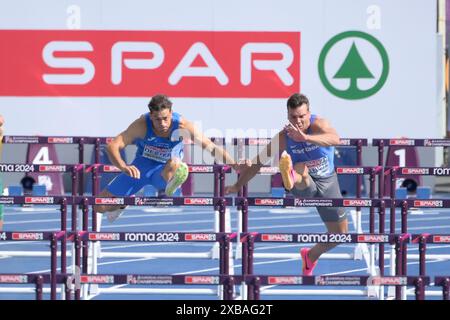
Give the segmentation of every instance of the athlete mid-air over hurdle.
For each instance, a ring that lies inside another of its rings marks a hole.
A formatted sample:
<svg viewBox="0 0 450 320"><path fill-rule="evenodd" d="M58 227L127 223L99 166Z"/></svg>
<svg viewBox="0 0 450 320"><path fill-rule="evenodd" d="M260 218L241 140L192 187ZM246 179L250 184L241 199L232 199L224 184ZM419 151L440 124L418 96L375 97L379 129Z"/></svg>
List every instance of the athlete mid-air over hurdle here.
<svg viewBox="0 0 450 320"><path fill-rule="evenodd" d="M237 193L245 184L255 176L263 165L279 156L279 167L285 189L297 197L306 198L318 197L325 198L342 198L337 176L334 169L334 145L338 145L340 141L338 134L326 119L310 113L308 98L304 95L296 93L288 99L287 104L288 124L281 130L252 162L252 166L248 169L242 168L241 176L234 185L226 187L225 193ZM343 208L337 208L316 207L329 233L348 233L348 224L346 214ZM311 275L321 255L335 247L337 244L325 243L317 243L314 247L301 249L303 275Z"/></svg>
<svg viewBox="0 0 450 320"><path fill-rule="evenodd" d="M176 112L172 112L172 103L166 95L155 95L148 104L149 112L145 114L130 124L128 128L113 139L107 146L107 152L112 163L122 171L101 193L100 197L130 196L135 194L146 185L151 185L167 196L172 196L179 186L185 182L188 176L188 166L182 161L183 155L183 139L189 139L211 153L218 163L224 163L238 170L239 166L229 154L222 148L214 144L210 139L206 137L189 121ZM107 213L109 222L115 221L123 213L124 206L99 205L95 207L97 212ZM137 147L136 157L131 164L125 163L120 154L120 150L134 143Z"/></svg>

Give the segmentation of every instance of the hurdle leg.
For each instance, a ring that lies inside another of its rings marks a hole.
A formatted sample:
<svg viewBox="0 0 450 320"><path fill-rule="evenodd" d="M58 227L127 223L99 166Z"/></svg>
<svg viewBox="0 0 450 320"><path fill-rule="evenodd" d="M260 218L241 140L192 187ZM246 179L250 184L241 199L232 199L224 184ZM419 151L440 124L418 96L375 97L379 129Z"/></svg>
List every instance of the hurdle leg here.
<svg viewBox="0 0 450 320"><path fill-rule="evenodd" d="M395 269L396 271L396 258L395 245L391 245L390 247L389 262L390 266L390 270L389 274L392 276L395 276L396 274ZM388 288L387 295L389 299L395 299L396 293L396 291L395 286L389 286Z"/></svg>
<svg viewBox="0 0 450 320"><path fill-rule="evenodd" d="M90 274L97 274L98 272L98 260L101 255L101 241L90 242L90 262L88 265L90 268ZM101 225L103 214L99 213L95 213L96 223L97 230L94 231L98 232L101 231ZM98 284L90 284L89 287L89 294L90 296L97 295L98 293Z"/></svg>
<svg viewBox="0 0 450 320"><path fill-rule="evenodd" d="M212 248L211 251L211 258L214 259L219 259L220 255L220 247L218 242L214 243ZM219 229L220 218L219 217L219 212L220 211L216 210L214 212L214 232L216 233L220 232Z"/></svg>
<svg viewBox="0 0 450 320"><path fill-rule="evenodd" d="M238 210L237 213L237 239L240 239L241 234L243 229L242 218L243 215L242 210ZM237 241L235 251L235 259L242 259L242 243L239 241Z"/></svg>

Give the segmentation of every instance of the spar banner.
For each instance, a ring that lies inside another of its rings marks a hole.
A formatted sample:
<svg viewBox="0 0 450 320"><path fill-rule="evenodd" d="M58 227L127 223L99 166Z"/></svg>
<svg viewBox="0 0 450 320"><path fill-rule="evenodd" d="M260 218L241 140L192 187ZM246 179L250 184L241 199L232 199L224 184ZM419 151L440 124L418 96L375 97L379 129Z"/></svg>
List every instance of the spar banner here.
<svg viewBox="0 0 450 320"><path fill-rule="evenodd" d="M371 139L381 137L442 138L445 131L444 111L443 52L436 29L438 7L435 0L317 0L268 0L199 0L194 2L173 0L159 1L137 0L126 6L117 1L95 0L87 1L24 0L20 1L3 1L0 12L0 113L5 117L9 135L98 136L115 136L146 111L151 96L160 93L168 95L174 103L174 110L193 122L209 137L271 137L286 124L286 99L295 92L302 92L309 97L311 112L327 119L342 137Z"/></svg>
<svg viewBox="0 0 450 320"><path fill-rule="evenodd" d="M9 44L3 50L2 54L13 59L0 60L0 70L7 75L0 84L0 96L111 96L146 97L158 90L172 97L223 97L246 98L251 97L282 98L300 89L299 67L300 63L300 32L268 32L176 31L88 31L62 30L58 31L36 30L1 30L0 37Z"/></svg>

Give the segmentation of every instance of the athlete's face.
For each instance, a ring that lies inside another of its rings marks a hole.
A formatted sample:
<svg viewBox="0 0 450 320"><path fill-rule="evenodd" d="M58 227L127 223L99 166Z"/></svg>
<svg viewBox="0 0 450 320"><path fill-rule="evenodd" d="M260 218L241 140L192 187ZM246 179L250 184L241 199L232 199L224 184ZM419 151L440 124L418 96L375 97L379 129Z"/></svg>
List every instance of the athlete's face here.
<svg viewBox="0 0 450 320"><path fill-rule="evenodd" d="M310 125L310 119L311 115L308 107L306 104L302 104L302 105L297 107L293 109L292 108L288 108L288 119L296 128L305 132L307 130Z"/></svg>
<svg viewBox="0 0 450 320"><path fill-rule="evenodd" d="M157 134L165 134L169 132L172 121L172 111L168 109L163 109L159 111L151 111L150 113L150 117L152 121L153 127Z"/></svg>

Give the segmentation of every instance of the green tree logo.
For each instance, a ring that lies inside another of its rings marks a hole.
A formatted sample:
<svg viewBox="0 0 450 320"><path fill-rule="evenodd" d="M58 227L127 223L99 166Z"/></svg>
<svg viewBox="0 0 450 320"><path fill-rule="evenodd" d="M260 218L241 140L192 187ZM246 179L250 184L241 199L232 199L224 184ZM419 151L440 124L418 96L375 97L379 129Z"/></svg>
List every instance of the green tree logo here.
<svg viewBox="0 0 450 320"><path fill-rule="evenodd" d="M356 31L349 31L337 35L328 41L320 53L318 66L320 78L325 87L333 94L341 98L354 100L366 98L374 94L379 91L386 81L389 70L389 60L386 51L380 42L375 38L367 33ZM338 70L332 78L335 79L348 79L348 86L345 90L334 87L329 80L325 71L325 65L326 59L331 49L339 42L348 38L361 38L368 42L375 47L381 58L382 64L382 68L381 75L378 80L371 88L364 90L358 86L358 79L375 79L373 73L369 70L354 41L353 42L346 56Z"/></svg>

